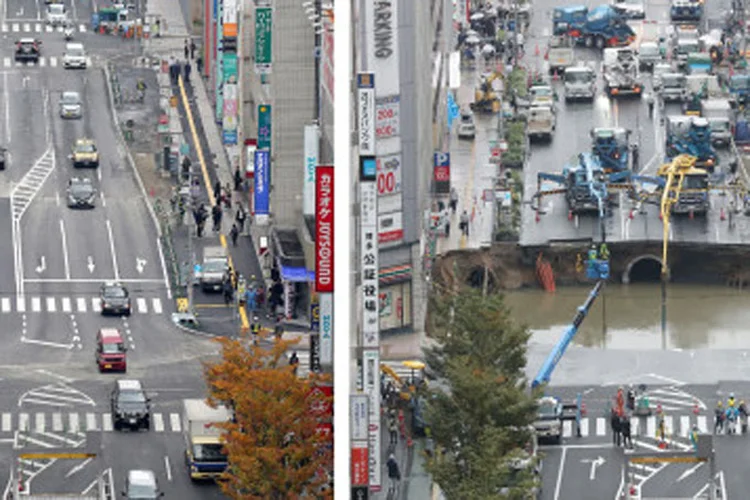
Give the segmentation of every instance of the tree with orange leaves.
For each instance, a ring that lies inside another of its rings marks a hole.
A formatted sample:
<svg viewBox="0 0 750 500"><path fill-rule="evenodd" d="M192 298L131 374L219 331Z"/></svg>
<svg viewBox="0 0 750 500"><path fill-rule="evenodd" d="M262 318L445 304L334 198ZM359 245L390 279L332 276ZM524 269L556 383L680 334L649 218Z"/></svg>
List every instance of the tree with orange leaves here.
<svg viewBox="0 0 750 500"><path fill-rule="evenodd" d="M332 498L332 491L329 485L332 469L332 438L319 432L320 407L330 407L332 401L315 388L329 381L313 373L305 379L296 376L284 355L297 341L277 340L271 348L255 344L247 338L237 339L216 339L222 347L221 359L205 363L204 371L209 391L208 401L211 406L223 404L235 411L233 421L216 425L221 428L229 464L224 480L219 483L223 492L233 499L261 499Z"/></svg>

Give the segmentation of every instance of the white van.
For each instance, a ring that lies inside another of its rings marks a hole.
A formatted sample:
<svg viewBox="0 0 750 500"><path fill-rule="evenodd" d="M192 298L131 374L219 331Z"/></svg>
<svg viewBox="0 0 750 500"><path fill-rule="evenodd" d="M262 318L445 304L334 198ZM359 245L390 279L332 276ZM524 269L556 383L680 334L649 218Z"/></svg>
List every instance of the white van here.
<svg viewBox="0 0 750 500"><path fill-rule="evenodd" d="M79 42L68 42L66 45L63 57L63 66L66 70L70 68L85 69L87 66L87 56L83 44Z"/></svg>

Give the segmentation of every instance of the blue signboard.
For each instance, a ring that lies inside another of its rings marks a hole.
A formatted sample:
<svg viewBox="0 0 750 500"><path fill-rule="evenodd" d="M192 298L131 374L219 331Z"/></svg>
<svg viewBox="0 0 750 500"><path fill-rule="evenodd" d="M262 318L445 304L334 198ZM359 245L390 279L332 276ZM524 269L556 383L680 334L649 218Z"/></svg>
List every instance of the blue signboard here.
<svg viewBox="0 0 750 500"><path fill-rule="evenodd" d="M375 157L371 156L360 156L360 180L367 181L375 181L377 178L377 162Z"/></svg>
<svg viewBox="0 0 750 500"><path fill-rule="evenodd" d="M269 195L270 153L268 150L256 150L255 155L254 197L254 209L255 215L268 215L270 202Z"/></svg>

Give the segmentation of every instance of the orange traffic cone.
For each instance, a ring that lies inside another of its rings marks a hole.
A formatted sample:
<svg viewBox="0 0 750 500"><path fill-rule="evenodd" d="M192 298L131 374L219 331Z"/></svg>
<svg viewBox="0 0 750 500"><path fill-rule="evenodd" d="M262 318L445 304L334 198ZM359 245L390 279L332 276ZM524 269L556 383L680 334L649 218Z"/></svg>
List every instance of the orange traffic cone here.
<svg viewBox="0 0 750 500"><path fill-rule="evenodd" d="M539 46L537 43L535 46L535 56L539 56L540 55L540 51Z"/></svg>
<svg viewBox="0 0 750 500"><path fill-rule="evenodd" d="M545 53L544 58L544 60L548 61L549 59L549 51L548 49Z"/></svg>
<svg viewBox="0 0 750 500"><path fill-rule="evenodd" d="M658 445L659 448L662 449L662 450L667 448L667 443L664 441L660 441Z"/></svg>
<svg viewBox="0 0 750 500"><path fill-rule="evenodd" d="M700 413L700 409L698 404L697 399L694 398L693 412L696 416L697 415Z"/></svg>
<svg viewBox="0 0 750 500"><path fill-rule="evenodd" d="M721 208L720 215L720 220L722 221L726 220L726 215L724 209L725 208Z"/></svg>
<svg viewBox="0 0 750 500"><path fill-rule="evenodd" d="M553 81L558 81L559 79L559 74L557 70L556 69L553 73Z"/></svg>
<svg viewBox="0 0 750 500"><path fill-rule="evenodd" d="M659 220L662 220L663 222L663 216L661 212L659 214Z"/></svg>
<svg viewBox="0 0 750 500"><path fill-rule="evenodd" d="M693 220L695 216L694 215L694 211L691 210L689 213L689 219L692 220Z"/></svg>
<svg viewBox="0 0 750 500"><path fill-rule="evenodd" d="M540 215L538 211L537 211L535 215L535 222L539 223L540 221Z"/></svg>
<svg viewBox="0 0 750 500"><path fill-rule="evenodd" d="M573 214L572 210L569 210L568 215L568 221L573 220Z"/></svg>
<svg viewBox="0 0 750 500"><path fill-rule="evenodd" d="M632 208L629 213L629 219L634 219L634 211Z"/></svg>

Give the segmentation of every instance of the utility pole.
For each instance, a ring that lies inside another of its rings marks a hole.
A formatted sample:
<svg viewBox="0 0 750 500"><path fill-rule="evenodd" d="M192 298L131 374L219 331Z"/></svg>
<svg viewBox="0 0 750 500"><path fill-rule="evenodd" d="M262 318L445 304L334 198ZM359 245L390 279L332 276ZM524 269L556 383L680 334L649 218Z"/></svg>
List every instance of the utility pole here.
<svg viewBox="0 0 750 500"><path fill-rule="evenodd" d="M320 123L321 113L321 101L320 88L321 82L322 38L322 34L326 28L322 16L322 0L314 0L314 20L313 24L314 32L314 55L315 59L314 72L314 112L313 119L315 123Z"/></svg>

